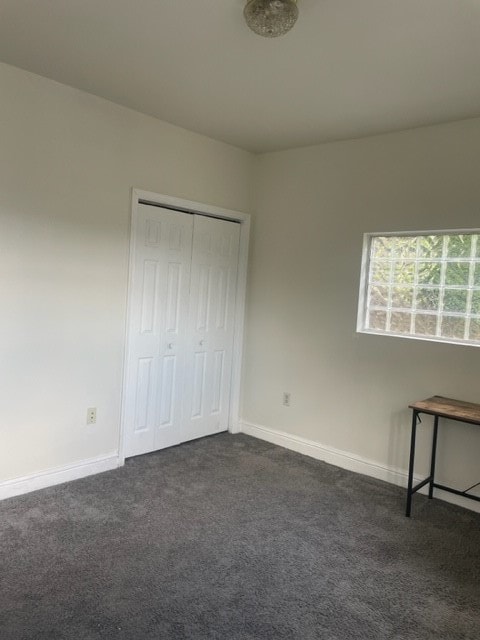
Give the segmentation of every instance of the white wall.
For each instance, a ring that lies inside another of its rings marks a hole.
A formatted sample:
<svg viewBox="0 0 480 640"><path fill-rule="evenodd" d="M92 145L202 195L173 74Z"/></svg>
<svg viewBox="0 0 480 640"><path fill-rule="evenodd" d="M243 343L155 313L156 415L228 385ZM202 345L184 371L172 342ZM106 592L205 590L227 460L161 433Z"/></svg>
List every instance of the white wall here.
<svg viewBox="0 0 480 640"><path fill-rule="evenodd" d="M0 481L52 469L117 451L122 377L131 187L135 187L227 208L248 211L250 207L250 176L252 156L245 152L142 115L93 96L2 64L0 75ZM87 407L97 407L97 425L85 426Z"/></svg>
<svg viewBox="0 0 480 640"><path fill-rule="evenodd" d="M263 155L256 161L258 176L256 212L252 230L247 347L244 380L244 423L285 432L362 458L381 467L407 469L410 422L409 402L436 394L480 402L480 348L359 334L355 330L363 232L480 227L480 119L406 132ZM478 461L480 449L480 428L456 423L442 430L439 446L438 479L462 488L480 480ZM431 429L422 429L419 473L426 471L426 445ZM291 407L282 407L282 391L291 392Z"/></svg>
<svg viewBox="0 0 480 640"><path fill-rule="evenodd" d="M243 412L245 423L270 428L363 458L381 467L406 468L410 419L407 403L437 393L479 402L480 349L356 334L355 327L362 235L366 231L433 229L480 226L480 119L361 140L268 154L258 157L39 77L0 63L0 443L0 482L117 452L121 395L131 186L236 210L251 211L252 169L257 172L256 207L252 239ZM440 435L439 478L462 487L478 480L479 428L458 424ZM420 473L426 469L428 427L421 439ZM86 408L98 407L97 425L85 426ZM286 409L281 403L283 390L292 393L292 406Z"/></svg>

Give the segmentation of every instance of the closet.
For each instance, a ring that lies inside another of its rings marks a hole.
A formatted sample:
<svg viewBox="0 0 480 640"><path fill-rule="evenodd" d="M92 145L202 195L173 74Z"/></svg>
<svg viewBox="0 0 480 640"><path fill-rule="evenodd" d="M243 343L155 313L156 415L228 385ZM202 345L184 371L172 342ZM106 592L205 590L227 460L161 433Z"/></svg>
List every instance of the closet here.
<svg viewBox="0 0 480 640"><path fill-rule="evenodd" d="M240 232L240 224L232 221L176 211L153 205L139 204L133 230L131 273L130 313L124 408L125 452L126 457L149 452L229 429L228 425Z"/></svg>

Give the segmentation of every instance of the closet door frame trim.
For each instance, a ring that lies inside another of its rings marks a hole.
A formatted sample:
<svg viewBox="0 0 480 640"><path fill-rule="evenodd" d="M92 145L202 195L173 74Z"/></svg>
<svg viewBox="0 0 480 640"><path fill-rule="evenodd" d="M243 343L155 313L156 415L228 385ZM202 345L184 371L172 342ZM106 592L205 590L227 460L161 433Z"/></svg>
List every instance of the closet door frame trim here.
<svg viewBox="0 0 480 640"><path fill-rule="evenodd" d="M125 461L126 427L126 418L125 411L127 394L135 393L134 389L127 389L127 374L129 347L129 342L132 326L133 272L135 260L135 249L138 213L139 204L149 204L166 208L181 213L196 214L240 223L240 240L236 295L232 373L228 427L229 433L238 433L240 429L240 401L245 309L248 257L250 225L250 215L242 212L217 207L193 201L133 188L132 192L128 270L127 303L123 373L123 383L120 432L119 439L119 465L123 465Z"/></svg>

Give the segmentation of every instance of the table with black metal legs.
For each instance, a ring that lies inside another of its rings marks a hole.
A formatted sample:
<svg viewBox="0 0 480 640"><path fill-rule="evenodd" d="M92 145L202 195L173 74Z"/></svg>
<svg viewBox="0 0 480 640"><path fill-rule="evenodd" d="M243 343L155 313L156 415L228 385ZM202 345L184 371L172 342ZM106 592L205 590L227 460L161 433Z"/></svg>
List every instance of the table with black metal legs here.
<svg viewBox="0 0 480 640"><path fill-rule="evenodd" d="M468 423L480 426L480 404L470 403L438 396L434 396L425 400L415 402L409 405L412 410L412 416L411 439L407 495L406 516L409 517L411 513L412 499L413 494L423 487L429 485L428 497L432 499L434 487L480 502L480 497L467 493L472 489L480 484L480 482L475 484L463 491L448 487L435 482L435 470L439 420L440 417L455 421ZM422 421L418 415L422 413L432 415L434 419L431 456L430 473L428 477L414 486L414 468L417 424Z"/></svg>

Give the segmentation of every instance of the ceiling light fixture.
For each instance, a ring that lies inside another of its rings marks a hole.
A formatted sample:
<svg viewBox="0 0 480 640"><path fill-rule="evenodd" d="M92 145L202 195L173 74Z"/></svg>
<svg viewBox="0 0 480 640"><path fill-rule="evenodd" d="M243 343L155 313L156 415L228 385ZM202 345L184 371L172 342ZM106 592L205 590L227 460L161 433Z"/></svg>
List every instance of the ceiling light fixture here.
<svg viewBox="0 0 480 640"><path fill-rule="evenodd" d="M296 0L248 0L244 10L244 15L246 22L250 29L259 35L271 38L283 35L289 31L294 25L298 17L298 9Z"/></svg>

